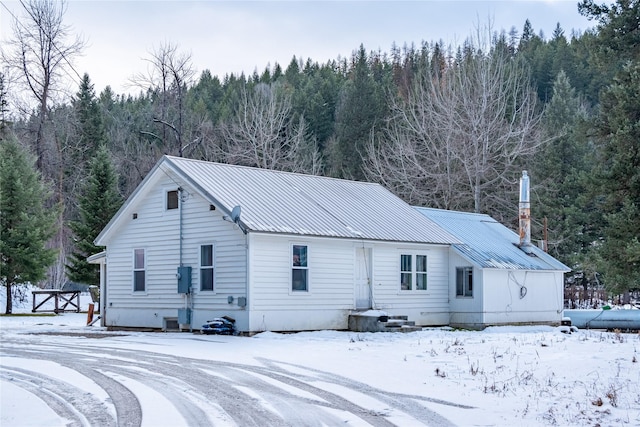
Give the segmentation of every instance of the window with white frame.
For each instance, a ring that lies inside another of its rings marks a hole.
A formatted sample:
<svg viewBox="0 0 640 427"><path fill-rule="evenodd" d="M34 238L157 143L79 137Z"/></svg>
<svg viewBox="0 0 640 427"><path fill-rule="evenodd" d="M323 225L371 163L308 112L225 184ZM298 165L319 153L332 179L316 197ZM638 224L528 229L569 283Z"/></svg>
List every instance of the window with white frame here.
<svg viewBox="0 0 640 427"><path fill-rule="evenodd" d="M291 272L291 291L308 291L309 283L308 254L308 247L305 245L292 245Z"/></svg>
<svg viewBox="0 0 640 427"><path fill-rule="evenodd" d="M133 282L133 288L134 292L143 292L146 290L145 257L145 249L134 249Z"/></svg>
<svg viewBox="0 0 640 427"><path fill-rule="evenodd" d="M210 244L205 245L200 245L200 290L205 291L214 291L214 245Z"/></svg>
<svg viewBox="0 0 640 427"><path fill-rule="evenodd" d="M412 255L401 254L401 259L401 290L412 290L413 286L413 282L412 281L413 277L412 260Z"/></svg>
<svg viewBox="0 0 640 427"><path fill-rule="evenodd" d="M427 290L427 255L416 255L416 290Z"/></svg>
<svg viewBox="0 0 640 427"><path fill-rule="evenodd" d="M401 290L427 290L427 255L401 254L400 257L400 286Z"/></svg>
<svg viewBox="0 0 640 427"><path fill-rule="evenodd" d="M456 296L463 297L473 297L473 267L456 267Z"/></svg>

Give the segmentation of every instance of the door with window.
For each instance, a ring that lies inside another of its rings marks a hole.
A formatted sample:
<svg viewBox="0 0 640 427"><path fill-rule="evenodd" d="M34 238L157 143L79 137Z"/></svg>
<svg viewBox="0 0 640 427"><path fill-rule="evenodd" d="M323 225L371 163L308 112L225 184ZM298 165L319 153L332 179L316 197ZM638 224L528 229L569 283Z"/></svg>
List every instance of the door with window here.
<svg viewBox="0 0 640 427"><path fill-rule="evenodd" d="M361 247L356 249L356 269L355 280L356 302L356 309L367 309L372 308L372 278L371 258L372 249Z"/></svg>

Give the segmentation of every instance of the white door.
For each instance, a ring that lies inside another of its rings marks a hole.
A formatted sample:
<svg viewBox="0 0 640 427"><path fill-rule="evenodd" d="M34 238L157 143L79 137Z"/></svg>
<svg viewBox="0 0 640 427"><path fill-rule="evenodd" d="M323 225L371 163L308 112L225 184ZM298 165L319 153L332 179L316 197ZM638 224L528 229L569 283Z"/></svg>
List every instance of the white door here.
<svg viewBox="0 0 640 427"><path fill-rule="evenodd" d="M361 248L356 248L356 272L355 276L356 305L356 309L367 309L372 308L372 282L371 277L372 273L371 262L371 248L359 247Z"/></svg>

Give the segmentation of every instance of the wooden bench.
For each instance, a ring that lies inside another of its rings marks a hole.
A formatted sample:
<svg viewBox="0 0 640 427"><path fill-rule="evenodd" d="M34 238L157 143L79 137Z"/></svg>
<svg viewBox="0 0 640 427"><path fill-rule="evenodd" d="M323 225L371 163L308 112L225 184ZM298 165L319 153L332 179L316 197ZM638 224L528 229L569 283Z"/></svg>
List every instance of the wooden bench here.
<svg viewBox="0 0 640 427"><path fill-rule="evenodd" d="M80 291L50 290L32 290L33 298L33 307L32 312L50 312L59 313L67 311L72 312L80 312ZM52 298L54 299L54 309L50 310L40 309L44 304ZM37 303L37 295L44 295L47 297L38 304Z"/></svg>

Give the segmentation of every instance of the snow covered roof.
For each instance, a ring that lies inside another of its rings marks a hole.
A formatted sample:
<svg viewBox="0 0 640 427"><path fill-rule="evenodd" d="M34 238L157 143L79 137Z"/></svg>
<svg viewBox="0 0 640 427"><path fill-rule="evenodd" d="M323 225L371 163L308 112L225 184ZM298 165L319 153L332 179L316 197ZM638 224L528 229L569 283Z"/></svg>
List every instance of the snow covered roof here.
<svg viewBox="0 0 640 427"><path fill-rule="evenodd" d="M569 271L571 269L537 247L532 247L532 256L526 253L518 247L519 239L518 235L488 215L427 208L416 208L416 210L442 227L462 242L452 245L459 254L481 268L529 270L540 270Z"/></svg>
<svg viewBox="0 0 640 427"><path fill-rule="evenodd" d="M149 173L111 222L115 221L138 194L147 191L143 189L152 175L170 172L198 191L201 196L230 216L235 206L241 207L240 225L243 229L252 232L262 232L386 241L443 244L459 243L457 239L431 220L378 184L369 183L202 161L170 156L164 156ZM95 241L102 241L112 227L110 223Z"/></svg>

